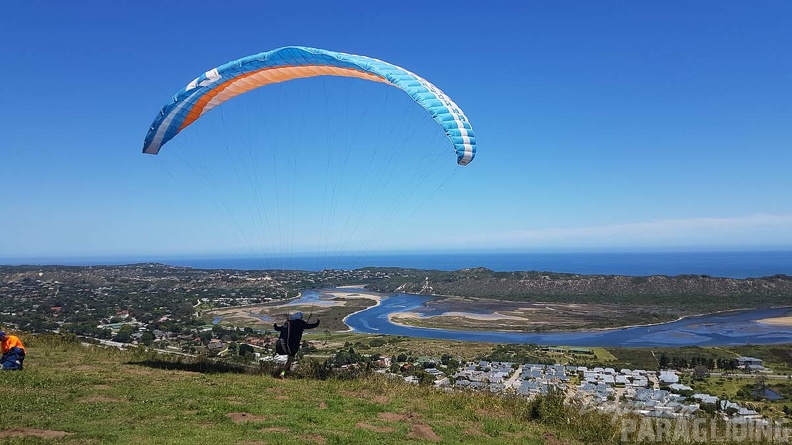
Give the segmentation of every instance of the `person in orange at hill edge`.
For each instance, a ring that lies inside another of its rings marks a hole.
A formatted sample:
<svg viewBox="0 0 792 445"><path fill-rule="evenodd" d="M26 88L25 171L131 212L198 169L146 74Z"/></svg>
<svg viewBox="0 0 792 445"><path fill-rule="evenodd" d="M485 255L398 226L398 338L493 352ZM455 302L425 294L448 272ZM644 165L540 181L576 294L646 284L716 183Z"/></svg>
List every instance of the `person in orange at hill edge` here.
<svg viewBox="0 0 792 445"><path fill-rule="evenodd" d="M24 359L26 355L26 350L20 339L16 336L12 335L8 335L4 332L0 331L0 352L2 352L2 356L0 359L0 369L5 370L22 370Z"/></svg>

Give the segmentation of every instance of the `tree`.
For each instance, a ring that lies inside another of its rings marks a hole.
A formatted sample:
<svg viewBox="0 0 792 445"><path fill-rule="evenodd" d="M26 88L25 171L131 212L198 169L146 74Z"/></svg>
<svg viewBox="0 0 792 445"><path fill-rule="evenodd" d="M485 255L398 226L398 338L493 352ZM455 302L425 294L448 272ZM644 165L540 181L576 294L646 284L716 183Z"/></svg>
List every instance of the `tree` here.
<svg viewBox="0 0 792 445"><path fill-rule="evenodd" d="M112 340L123 343L130 343L132 339L132 335L134 332L134 328L128 324L124 324L119 330L115 337Z"/></svg>
<svg viewBox="0 0 792 445"><path fill-rule="evenodd" d="M693 374L694 378L698 380L702 380L706 377L709 376L709 371L706 366L702 365L697 365L694 369Z"/></svg>
<svg viewBox="0 0 792 445"><path fill-rule="evenodd" d="M423 386L427 386L433 384L435 380L434 376L426 372L420 368L413 368L412 375L418 378L419 385Z"/></svg>
<svg viewBox="0 0 792 445"><path fill-rule="evenodd" d="M255 351L253 347L254 346L248 345L250 344L242 343L244 344L239 344L238 351L239 356L248 357L254 356L253 355Z"/></svg>
<svg viewBox="0 0 792 445"><path fill-rule="evenodd" d="M103 329L99 329L97 332L97 338L104 339L108 339L112 338L112 332L109 328L105 328Z"/></svg>
<svg viewBox="0 0 792 445"><path fill-rule="evenodd" d="M668 356L664 353L661 353L659 360L659 365L660 369L664 369L668 367L670 360Z"/></svg>
<svg viewBox="0 0 792 445"><path fill-rule="evenodd" d="M201 332L198 336L201 340L204 345L208 344L211 340L213 337L213 335L211 331L203 331L205 332Z"/></svg>
<svg viewBox="0 0 792 445"><path fill-rule="evenodd" d="M143 344L147 346L151 346L152 345L155 338L154 334L150 331L146 330L142 335L140 340Z"/></svg>

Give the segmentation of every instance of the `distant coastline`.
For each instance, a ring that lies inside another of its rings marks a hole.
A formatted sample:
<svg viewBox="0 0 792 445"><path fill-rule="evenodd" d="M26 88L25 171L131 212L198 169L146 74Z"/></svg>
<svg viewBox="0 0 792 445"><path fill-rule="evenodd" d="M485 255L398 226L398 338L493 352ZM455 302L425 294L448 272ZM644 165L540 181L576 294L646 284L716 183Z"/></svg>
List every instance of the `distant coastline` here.
<svg viewBox="0 0 792 445"><path fill-rule="evenodd" d="M183 266L201 269L236 269L240 270L283 269L315 271L325 269L357 269L365 267L396 267L446 271L482 267L497 271L545 271L563 273L618 275L628 276L673 275L689 274L733 278L754 278L779 274L792 275L792 250L768 250L764 251L641 252L485 253L438 253L406 254L402 253L331 256L293 256L289 258L247 257L199 257L187 258L167 257L102 259L98 258L56 258L0 259L0 264L13 265L64 265L68 266L117 265L145 262L156 262L176 266Z"/></svg>

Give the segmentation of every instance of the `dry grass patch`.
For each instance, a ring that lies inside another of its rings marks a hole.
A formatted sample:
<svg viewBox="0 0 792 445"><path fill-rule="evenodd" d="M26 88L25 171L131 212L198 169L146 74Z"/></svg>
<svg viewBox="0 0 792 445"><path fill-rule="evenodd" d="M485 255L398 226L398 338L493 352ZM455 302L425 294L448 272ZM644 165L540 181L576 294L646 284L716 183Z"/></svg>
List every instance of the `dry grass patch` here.
<svg viewBox="0 0 792 445"><path fill-rule="evenodd" d="M4 431L0 431L0 438L10 438L15 437L19 438L30 437L36 437L48 439L55 439L64 437L73 433L63 431L28 428L12 428Z"/></svg>
<svg viewBox="0 0 792 445"><path fill-rule="evenodd" d="M102 396L91 396L78 399L77 400L78 403L114 403L112 404L128 402L126 400Z"/></svg>

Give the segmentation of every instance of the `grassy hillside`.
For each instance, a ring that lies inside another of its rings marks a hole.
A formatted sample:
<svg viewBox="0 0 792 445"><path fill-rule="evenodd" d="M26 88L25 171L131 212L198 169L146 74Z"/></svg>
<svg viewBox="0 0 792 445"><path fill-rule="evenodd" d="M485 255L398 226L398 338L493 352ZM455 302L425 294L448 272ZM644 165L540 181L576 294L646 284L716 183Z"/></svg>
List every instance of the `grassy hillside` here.
<svg viewBox="0 0 792 445"><path fill-rule="evenodd" d="M616 427L592 412L582 416L553 398L531 403L521 399L469 393L448 393L373 376L353 380L296 378L278 381L262 370L250 370L139 351L119 351L85 346L54 336L26 336L29 352L23 372L0 372L0 443L131 444L354 444L451 443L492 444L515 443L616 443Z"/></svg>

